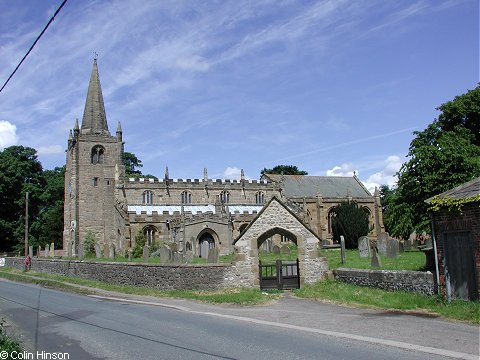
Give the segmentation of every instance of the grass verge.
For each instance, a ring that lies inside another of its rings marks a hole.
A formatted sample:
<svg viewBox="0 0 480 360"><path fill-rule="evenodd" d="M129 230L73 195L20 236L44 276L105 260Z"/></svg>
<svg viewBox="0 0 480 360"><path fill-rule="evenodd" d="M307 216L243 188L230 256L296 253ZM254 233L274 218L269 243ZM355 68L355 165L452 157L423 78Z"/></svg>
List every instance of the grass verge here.
<svg viewBox="0 0 480 360"><path fill-rule="evenodd" d="M429 296L418 294L399 291L394 292L378 289L358 286L339 282L332 280L325 280L313 285L305 285L303 288L293 291L299 297L330 301L339 304L344 304L372 308L411 312L419 312L427 315L438 315L445 318L458 320L478 324L480 323L480 302L476 301L469 301L455 300L450 303L444 300L439 296Z"/></svg>
<svg viewBox="0 0 480 360"><path fill-rule="evenodd" d="M51 288L55 288L85 294L90 294L95 293L95 289L98 289L127 294L160 297L168 297L188 299L202 301L212 303L225 303L243 305L253 305L264 304L279 298L281 291L271 291L265 292L258 289L250 289L246 288L205 291L185 290L162 290L112 284L100 281L50 274L40 273L32 271L25 273L13 269L5 268L0 270L0 277L15 281L32 283Z"/></svg>
<svg viewBox="0 0 480 360"><path fill-rule="evenodd" d="M18 341L7 335L5 327L5 321L2 319L0 319L0 352L7 352L5 353L10 354L13 352L17 352L19 355L23 351Z"/></svg>

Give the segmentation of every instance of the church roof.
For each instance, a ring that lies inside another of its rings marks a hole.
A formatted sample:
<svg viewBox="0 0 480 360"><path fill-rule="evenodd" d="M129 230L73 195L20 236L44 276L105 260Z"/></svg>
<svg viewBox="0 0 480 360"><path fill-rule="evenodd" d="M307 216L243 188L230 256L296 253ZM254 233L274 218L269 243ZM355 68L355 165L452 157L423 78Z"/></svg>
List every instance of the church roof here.
<svg viewBox="0 0 480 360"><path fill-rule="evenodd" d="M182 205L128 205L128 212L132 213L134 212L138 215L145 213L150 216L154 212L161 214L168 211L168 214L172 215L175 213L181 213L182 209ZM228 205L228 209L229 213L233 215L236 213L242 214L245 213L251 214L259 212L263 207L262 205ZM190 213L194 215L200 213L216 213L215 205L211 204L206 205L183 205L183 211L186 213Z"/></svg>
<svg viewBox="0 0 480 360"><path fill-rule="evenodd" d="M282 183L282 189L286 196L290 198L314 198L320 195L325 198L345 198L349 197L356 198L371 198L372 196L359 180L356 176L352 177L324 176L287 175L268 174L264 175L271 180L278 183Z"/></svg>
<svg viewBox="0 0 480 360"><path fill-rule="evenodd" d="M95 58L94 60L89 84L83 117L81 128L82 133L88 133L109 135L108 125L107 123L103 97L100 82L97 64L97 60Z"/></svg>

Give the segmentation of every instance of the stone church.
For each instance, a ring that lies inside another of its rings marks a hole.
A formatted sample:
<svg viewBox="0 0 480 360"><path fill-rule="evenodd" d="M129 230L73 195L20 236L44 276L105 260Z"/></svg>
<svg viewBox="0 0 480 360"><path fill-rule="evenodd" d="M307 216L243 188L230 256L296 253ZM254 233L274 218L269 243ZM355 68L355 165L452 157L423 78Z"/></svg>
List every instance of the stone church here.
<svg viewBox="0 0 480 360"><path fill-rule="evenodd" d="M143 233L148 244L163 243L182 251L190 250L198 256L205 256L210 248L218 248L220 255L231 254L236 239L273 196L282 200L321 240L328 241L332 239L332 209L343 201L354 200L369 214L371 234L373 236L384 230L378 193L372 196L356 176L348 177L303 176L266 174L259 180L246 179L242 173L241 179L210 179L206 168L202 177L187 179L170 178L167 167L163 178L126 178L122 157L124 149L122 129L119 122L114 135L109 130L96 60L94 59L81 126L77 120L69 135L66 159L63 248L69 256L78 256L86 235L91 233L106 255L113 244L116 253L122 254L135 245L135 238L138 233ZM278 234L267 240L263 246L269 247L274 243L289 242L288 238Z"/></svg>

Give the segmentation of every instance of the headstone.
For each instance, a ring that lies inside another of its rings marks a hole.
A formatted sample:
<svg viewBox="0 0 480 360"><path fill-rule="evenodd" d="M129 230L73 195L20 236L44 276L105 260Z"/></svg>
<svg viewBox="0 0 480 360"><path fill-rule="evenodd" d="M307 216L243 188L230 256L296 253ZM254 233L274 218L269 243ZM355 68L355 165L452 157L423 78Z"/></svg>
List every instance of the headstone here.
<svg viewBox="0 0 480 360"><path fill-rule="evenodd" d="M186 243L186 251L190 251L192 250L192 246L190 242L188 240Z"/></svg>
<svg viewBox="0 0 480 360"><path fill-rule="evenodd" d="M416 250L421 244L420 241L418 239L414 239L413 242L413 246Z"/></svg>
<svg viewBox="0 0 480 360"><path fill-rule="evenodd" d="M340 236L341 250L341 258L342 264L345 264L346 262L346 253L345 244L345 240L343 236L343 235Z"/></svg>
<svg viewBox="0 0 480 360"><path fill-rule="evenodd" d="M219 261L219 250L216 248L210 248L208 254L208 263L218 263Z"/></svg>
<svg viewBox="0 0 480 360"><path fill-rule="evenodd" d="M80 243L78 247L78 257L79 259L83 259L85 254L84 253L84 244L82 243Z"/></svg>
<svg viewBox="0 0 480 360"><path fill-rule="evenodd" d="M166 264L170 263L171 259L171 251L168 247L164 246L163 245L160 249L160 261L162 264Z"/></svg>
<svg viewBox="0 0 480 360"><path fill-rule="evenodd" d="M408 239L404 241L404 251L411 251L412 249L412 240L410 239Z"/></svg>
<svg viewBox="0 0 480 360"><path fill-rule="evenodd" d="M50 245L50 257L54 257L55 255L54 243L52 242Z"/></svg>
<svg viewBox="0 0 480 360"><path fill-rule="evenodd" d="M187 250L185 254L184 259L185 263L189 264L190 263L193 261L193 252L191 250Z"/></svg>
<svg viewBox="0 0 480 360"><path fill-rule="evenodd" d="M331 242L329 240L325 239L323 240L322 241L322 246L327 246L331 245Z"/></svg>
<svg viewBox="0 0 480 360"><path fill-rule="evenodd" d="M150 250L148 245L145 245L143 248L143 260L144 262L148 262L150 255Z"/></svg>
<svg viewBox="0 0 480 360"><path fill-rule="evenodd" d="M46 244L44 252L44 257L49 257L50 253L49 249L49 245L47 244Z"/></svg>
<svg viewBox="0 0 480 360"><path fill-rule="evenodd" d="M40 257L41 252L41 248L42 247L38 246L37 253L37 257Z"/></svg>
<svg viewBox="0 0 480 360"><path fill-rule="evenodd" d="M404 241L399 241L398 246L399 244L399 249L398 247L399 253L403 253L405 252L404 245Z"/></svg>
<svg viewBox="0 0 480 360"><path fill-rule="evenodd" d="M173 263L176 264L182 264L183 262L183 254L182 254L178 252L174 252L172 253L173 257Z"/></svg>
<svg viewBox="0 0 480 360"><path fill-rule="evenodd" d="M280 254L280 247L278 245L274 245L273 248L273 253L276 254Z"/></svg>
<svg viewBox="0 0 480 360"><path fill-rule="evenodd" d="M132 261L132 250L130 247L128 250L128 260L129 262Z"/></svg>
<svg viewBox="0 0 480 360"><path fill-rule="evenodd" d="M105 243L103 247L103 257L108 257L109 255L109 248L108 244Z"/></svg>
<svg viewBox="0 0 480 360"><path fill-rule="evenodd" d="M377 250L375 246L370 250L372 250L371 267L374 268L380 268L381 265Z"/></svg>
<svg viewBox="0 0 480 360"><path fill-rule="evenodd" d="M365 258L370 257L370 247L369 240L367 236L363 236L358 239L358 246L359 254L361 258Z"/></svg>
<svg viewBox="0 0 480 360"><path fill-rule="evenodd" d="M29 258L33 258L33 246L29 246L28 249L28 255L31 257Z"/></svg>
<svg viewBox="0 0 480 360"><path fill-rule="evenodd" d="M114 259L115 257L115 248L114 244L110 244L109 249L109 259Z"/></svg>
<svg viewBox="0 0 480 360"><path fill-rule="evenodd" d="M209 242L208 241L204 241L201 243L200 256L200 257L207 259L208 257L209 246Z"/></svg>
<svg viewBox="0 0 480 360"><path fill-rule="evenodd" d="M394 239L391 239L387 241L387 246L386 257L392 259L397 258L398 256L398 250L399 246L398 244L398 240Z"/></svg>
<svg viewBox="0 0 480 360"><path fill-rule="evenodd" d="M425 248L433 248L433 242L431 238L427 238L425 241Z"/></svg>
<svg viewBox="0 0 480 360"><path fill-rule="evenodd" d="M377 247L378 253L382 255L386 255L387 249L388 233L384 232L381 232L377 237Z"/></svg>
<svg viewBox="0 0 480 360"><path fill-rule="evenodd" d="M280 248L281 254L283 254L287 256L289 256L291 252L289 246L285 244L286 245L284 245Z"/></svg>
<svg viewBox="0 0 480 360"><path fill-rule="evenodd" d="M95 244L95 254L97 259L102 257L102 254L101 249L99 244Z"/></svg>
<svg viewBox="0 0 480 360"><path fill-rule="evenodd" d="M71 258L72 256L72 245L70 241L68 241L67 244L67 251L66 255L63 256L66 256L67 258Z"/></svg>

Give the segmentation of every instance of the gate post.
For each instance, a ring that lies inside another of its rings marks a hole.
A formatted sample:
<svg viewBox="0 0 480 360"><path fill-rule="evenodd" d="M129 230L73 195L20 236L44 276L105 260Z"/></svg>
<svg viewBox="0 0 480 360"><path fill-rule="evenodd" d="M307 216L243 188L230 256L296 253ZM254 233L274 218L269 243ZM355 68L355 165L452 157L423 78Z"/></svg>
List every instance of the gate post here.
<svg viewBox="0 0 480 360"><path fill-rule="evenodd" d="M276 264L277 280L277 287L279 290L283 289L283 285L282 270L282 261L280 260L276 260Z"/></svg>

